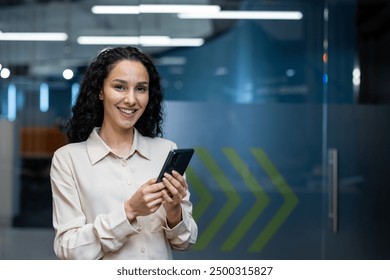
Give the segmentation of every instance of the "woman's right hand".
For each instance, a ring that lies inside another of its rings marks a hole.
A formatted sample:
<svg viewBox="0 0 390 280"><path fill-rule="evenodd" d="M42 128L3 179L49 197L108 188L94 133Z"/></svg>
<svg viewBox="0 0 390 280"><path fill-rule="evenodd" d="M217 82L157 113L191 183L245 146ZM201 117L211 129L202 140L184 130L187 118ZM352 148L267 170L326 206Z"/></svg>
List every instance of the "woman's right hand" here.
<svg viewBox="0 0 390 280"><path fill-rule="evenodd" d="M133 196L128 199L124 204L127 219L131 222L138 216L146 216L150 214L155 212L159 208L163 201L163 195L162 191L165 187L163 183L156 183L156 179L151 179L144 184L135 192Z"/></svg>

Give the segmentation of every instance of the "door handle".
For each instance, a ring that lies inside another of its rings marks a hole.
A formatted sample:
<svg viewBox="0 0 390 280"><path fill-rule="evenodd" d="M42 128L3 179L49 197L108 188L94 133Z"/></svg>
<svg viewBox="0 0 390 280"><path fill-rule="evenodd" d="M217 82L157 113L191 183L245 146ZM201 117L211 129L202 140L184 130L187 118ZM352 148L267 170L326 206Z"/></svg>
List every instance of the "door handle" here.
<svg viewBox="0 0 390 280"><path fill-rule="evenodd" d="M333 233L337 233L338 229L338 153L337 149L329 148L328 151L328 168L329 202L329 217L331 221L331 225Z"/></svg>

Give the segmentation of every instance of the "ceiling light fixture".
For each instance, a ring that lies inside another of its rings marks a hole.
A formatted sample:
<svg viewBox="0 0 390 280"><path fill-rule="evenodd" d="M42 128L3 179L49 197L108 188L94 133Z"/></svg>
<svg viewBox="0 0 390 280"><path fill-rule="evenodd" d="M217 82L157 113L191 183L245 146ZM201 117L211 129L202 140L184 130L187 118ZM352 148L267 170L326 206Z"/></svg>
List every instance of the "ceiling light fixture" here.
<svg viewBox="0 0 390 280"><path fill-rule="evenodd" d="M100 5L96 6L93 6L91 9L92 13L95 14L140 14L140 11L139 6L135 6L111 5Z"/></svg>
<svg viewBox="0 0 390 280"><path fill-rule="evenodd" d="M0 32L0 41L65 41L68 39L68 35L66 33L44 32Z"/></svg>
<svg viewBox="0 0 390 280"><path fill-rule="evenodd" d="M302 12L298 11L219 11L221 12L205 13L190 12L188 13L179 13L178 17L182 19L250 19L273 20L302 20L303 16Z"/></svg>
<svg viewBox="0 0 390 280"><path fill-rule="evenodd" d="M203 45L204 43L204 39L200 38L170 38L168 42L161 41L152 43L148 42L141 42L141 46L142 45L146 47L195 47L199 47Z"/></svg>
<svg viewBox="0 0 390 280"><path fill-rule="evenodd" d="M77 38L77 42L81 45L138 45L150 47L174 46L193 47L198 47L204 44L204 38L172 38L168 36L81 36Z"/></svg>
<svg viewBox="0 0 390 280"><path fill-rule="evenodd" d="M191 12L202 13L214 13L220 11L220 6L216 5L178 5L168 4L164 5L152 4L143 4L139 5L96 5L91 8L92 13L97 14L130 14L153 13L187 13Z"/></svg>
<svg viewBox="0 0 390 280"><path fill-rule="evenodd" d="M79 36L77 39L77 43L81 45L138 45L139 43L139 38L137 37L125 36Z"/></svg>

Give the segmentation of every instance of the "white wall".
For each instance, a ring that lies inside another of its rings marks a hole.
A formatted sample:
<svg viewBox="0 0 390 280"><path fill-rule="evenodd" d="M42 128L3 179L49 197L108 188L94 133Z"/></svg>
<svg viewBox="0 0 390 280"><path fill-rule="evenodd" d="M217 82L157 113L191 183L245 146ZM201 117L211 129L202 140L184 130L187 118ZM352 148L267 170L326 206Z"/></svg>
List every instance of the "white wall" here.
<svg viewBox="0 0 390 280"><path fill-rule="evenodd" d="M14 215L13 207L15 188L15 143L17 143L15 140L15 130L14 123L4 120L0 120L0 227L7 227L12 225L12 219Z"/></svg>

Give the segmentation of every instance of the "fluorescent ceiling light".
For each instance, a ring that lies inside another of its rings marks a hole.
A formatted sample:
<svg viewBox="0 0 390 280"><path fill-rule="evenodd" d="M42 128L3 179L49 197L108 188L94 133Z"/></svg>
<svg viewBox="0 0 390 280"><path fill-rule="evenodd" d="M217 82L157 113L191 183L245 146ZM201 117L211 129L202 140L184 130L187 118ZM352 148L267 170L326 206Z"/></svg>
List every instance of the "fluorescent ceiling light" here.
<svg viewBox="0 0 390 280"><path fill-rule="evenodd" d="M171 40L172 39L168 36L139 36L139 44L142 45L164 45L169 44L169 43Z"/></svg>
<svg viewBox="0 0 390 280"><path fill-rule="evenodd" d="M252 19L275 20L298 20L302 19L303 15L301 12L297 11L222 11L214 13L198 13L194 12L186 13L179 13L178 17L182 19Z"/></svg>
<svg viewBox="0 0 390 280"><path fill-rule="evenodd" d="M216 5L174 5L142 4L140 5L96 5L91 8L92 13L97 14L129 14L152 13L187 13L191 12L202 13L214 13L220 11L220 6Z"/></svg>
<svg viewBox="0 0 390 280"><path fill-rule="evenodd" d="M92 13L97 14L139 14L140 12L139 6L132 6L114 5L116 6L110 5L100 5L96 6L93 6L91 9Z"/></svg>
<svg viewBox="0 0 390 280"><path fill-rule="evenodd" d="M82 45L132 45L151 44L160 43L162 42L166 44L171 39L167 36L81 36L77 38L77 42Z"/></svg>
<svg viewBox="0 0 390 280"><path fill-rule="evenodd" d="M216 5L148 5L144 4L146 5L140 5L140 12L143 13L185 13L189 12L210 13L219 12L220 10L220 6Z"/></svg>
<svg viewBox="0 0 390 280"><path fill-rule="evenodd" d="M82 45L139 45L151 47L154 46L193 46L197 47L203 45L205 39L199 38L171 38L168 36L81 36L77 38L77 42Z"/></svg>
<svg viewBox="0 0 390 280"><path fill-rule="evenodd" d="M77 40L78 44L83 45L138 45L139 43L139 38L137 37L125 36L81 36L77 38Z"/></svg>
<svg viewBox="0 0 390 280"><path fill-rule="evenodd" d="M161 41L152 43L146 42L141 42L141 45L146 46L153 46L158 47L156 46L165 47L163 46L170 47L178 47L182 46L193 47L198 47L203 45L204 43L204 39L200 38L170 38L168 42Z"/></svg>
<svg viewBox="0 0 390 280"><path fill-rule="evenodd" d="M65 33L61 33L39 32L6 32L4 33L0 32L0 41L65 41L68 39L68 35Z"/></svg>

